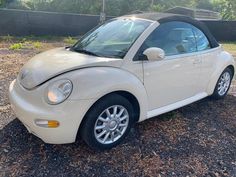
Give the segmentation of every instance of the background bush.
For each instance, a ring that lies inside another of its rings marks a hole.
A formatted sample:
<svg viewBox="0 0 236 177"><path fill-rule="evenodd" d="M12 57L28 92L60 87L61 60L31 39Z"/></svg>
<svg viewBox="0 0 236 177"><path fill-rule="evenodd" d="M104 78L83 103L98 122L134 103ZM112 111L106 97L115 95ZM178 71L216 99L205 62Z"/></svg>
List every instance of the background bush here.
<svg viewBox="0 0 236 177"><path fill-rule="evenodd" d="M236 20L236 0L106 0L106 15L117 16L122 15L137 10L146 11L151 10L161 12L173 7L178 6L184 6L194 8L199 8L217 11L221 13L223 19L228 20ZM101 10L102 6L102 0L0 0L0 7L12 8L17 9L24 9L42 11L48 11L72 13L89 14L99 14Z"/></svg>

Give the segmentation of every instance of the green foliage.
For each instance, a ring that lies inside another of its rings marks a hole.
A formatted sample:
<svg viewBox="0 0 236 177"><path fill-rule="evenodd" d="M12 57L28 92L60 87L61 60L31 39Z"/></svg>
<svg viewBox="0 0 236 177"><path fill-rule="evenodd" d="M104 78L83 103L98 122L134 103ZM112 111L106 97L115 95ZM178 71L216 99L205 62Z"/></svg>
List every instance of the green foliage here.
<svg viewBox="0 0 236 177"><path fill-rule="evenodd" d="M161 12L165 10L166 10L166 9L165 5L159 4L154 4L152 8L151 6L151 10L159 12Z"/></svg>
<svg viewBox="0 0 236 177"><path fill-rule="evenodd" d="M4 7L6 3L6 0L0 0L0 7Z"/></svg>
<svg viewBox="0 0 236 177"><path fill-rule="evenodd" d="M211 0L199 0L197 4L196 3L196 8L204 9L213 10L214 6L213 8L213 4Z"/></svg>
<svg viewBox="0 0 236 177"><path fill-rule="evenodd" d="M77 40L69 36L70 37L68 37L63 40L66 44L71 45L75 44Z"/></svg>
<svg viewBox="0 0 236 177"><path fill-rule="evenodd" d="M194 8L199 8L217 11L220 12L224 19L229 20L236 19L236 0L152 0L105 0L106 4L106 14L113 16L118 16L126 14L136 10L147 11L151 10L161 12L173 7L178 6L182 6ZM27 9L45 11L51 11L71 13L90 14L100 14L102 7L102 0L23 0L18 0L12 1L14 0L0 0L0 5L10 4L14 8ZM152 2L153 2L153 6L151 7Z"/></svg>
<svg viewBox="0 0 236 177"><path fill-rule="evenodd" d="M29 49L39 49L43 47L43 43L42 43L38 41L34 41L28 40L28 37L23 37L25 38L15 38L10 41L11 42L15 41L14 42L16 43L12 43L9 48L11 50Z"/></svg>
<svg viewBox="0 0 236 177"><path fill-rule="evenodd" d="M213 0L213 9L216 11L220 12L223 18L223 19L228 20L235 20L236 18L236 0Z"/></svg>
<svg viewBox="0 0 236 177"><path fill-rule="evenodd" d="M41 48L42 48L42 43L38 41L32 43L34 48L38 49Z"/></svg>
<svg viewBox="0 0 236 177"><path fill-rule="evenodd" d="M1 39L2 40L6 42L11 42L13 38L13 37L8 34L7 36L2 36Z"/></svg>
<svg viewBox="0 0 236 177"><path fill-rule="evenodd" d="M12 44L9 48L11 50L18 50L23 48L23 44L21 43L16 43Z"/></svg>
<svg viewBox="0 0 236 177"><path fill-rule="evenodd" d="M109 15L117 16L129 13L136 10L147 11L149 10L151 1L149 0L107 0L106 7L106 13Z"/></svg>

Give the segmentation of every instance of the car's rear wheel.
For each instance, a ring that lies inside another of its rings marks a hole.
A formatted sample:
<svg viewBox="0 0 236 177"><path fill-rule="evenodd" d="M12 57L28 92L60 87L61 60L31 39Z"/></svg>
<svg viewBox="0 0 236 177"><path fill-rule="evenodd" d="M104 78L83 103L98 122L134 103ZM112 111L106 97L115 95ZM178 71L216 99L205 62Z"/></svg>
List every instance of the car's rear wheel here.
<svg viewBox="0 0 236 177"><path fill-rule="evenodd" d="M212 96L213 98L218 99L224 98L227 94L230 88L231 83L233 76L233 75L232 71L228 68L226 68L223 72L218 80L216 85L215 88L214 92Z"/></svg>
<svg viewBox="0 0 236 177"><path fill-rule="evenodd" d="M134 122L134 111L131 103L125 98L119 95L115 94L110 95L106 96L95 103L95 105L88 111L82 124L81 131L81 135L84 141L92 148L98 150L102 150L109 149L119 144L123 140L130 130L131 126Z"/></svg>

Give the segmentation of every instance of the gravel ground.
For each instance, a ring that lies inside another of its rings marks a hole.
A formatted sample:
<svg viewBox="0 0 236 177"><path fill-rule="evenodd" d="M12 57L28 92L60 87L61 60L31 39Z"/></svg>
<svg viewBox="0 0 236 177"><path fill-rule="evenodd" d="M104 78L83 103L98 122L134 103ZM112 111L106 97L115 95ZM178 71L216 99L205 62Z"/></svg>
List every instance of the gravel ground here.
<svg viewBox="0 0 236 177"><path fill-rule="evenodd" d="M10 107L7 95L9 84L16 76L19 70L26 61L34 55L46 49L65 45L62 41L41 41L43 45L40 49L31 49L27 48L16 51L8 50L9 46L13 41L5 42L0 40L0 177L11 176L109 176L205 176L217 177L222 176L236 176L236 96L236 87L231 89L231 94L223 100L214 101L208 98L177 110L138 124L134 127L125 141L117 147L111 150L103 152L95 152L90 149L80 140L74 144L64 145L49 145L44 143L36 137L28 133L22 124L16 119Z"/></svg>

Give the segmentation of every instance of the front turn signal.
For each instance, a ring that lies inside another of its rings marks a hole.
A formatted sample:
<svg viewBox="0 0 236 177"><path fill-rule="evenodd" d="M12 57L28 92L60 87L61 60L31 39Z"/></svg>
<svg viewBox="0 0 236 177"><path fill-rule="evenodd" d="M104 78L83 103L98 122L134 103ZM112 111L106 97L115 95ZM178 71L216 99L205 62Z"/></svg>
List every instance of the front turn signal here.
<svg viewBox="0 0 236 177"><path fill-rule="evenodd" d="M35 123L37 126L48 128L55 128L59 127L60 123L58 121L52 120L36 120Z"/></svg>

